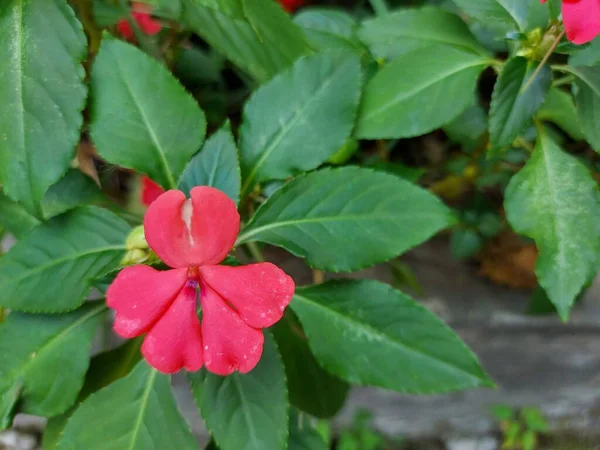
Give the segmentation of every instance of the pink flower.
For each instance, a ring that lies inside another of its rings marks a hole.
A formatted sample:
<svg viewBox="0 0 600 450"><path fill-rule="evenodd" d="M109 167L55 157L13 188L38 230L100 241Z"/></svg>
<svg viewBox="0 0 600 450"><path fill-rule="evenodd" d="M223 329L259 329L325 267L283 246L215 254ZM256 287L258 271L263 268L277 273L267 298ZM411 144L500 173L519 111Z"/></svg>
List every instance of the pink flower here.
<svg viewBox="0 0 600 450"><path fill-rule="evenodd" d="M143 175L142 180L142 185L141 200L144 205L148 206L156 200L159 196L165 192L163 188L148 177Z"/></svg>
<svg viewBox="0 0 600 450"><path fill-rule="evenodd" d="M261 358L264 339L262 328L270 327L281 318L294 293L295 287L293 280L280 269L271 263L261 263L235 267L218 265L225 258L235 242L239 231L240 219L235 203L218 189L203 186L192 188L190 200L181 191L169 190L152 203L144 218L144 230L148 244L171 270L159 271L146 265L134 265L121 271L107 291L107 305L116 311L114 329L121 337L130 338L146 334L141 351L148 363L163 373L173 373L183 368L189 371L198 371L204 364L210 372L225 376L235 371L246 373L253 369ZM197 297L198 287L202 314L202 322L197 317Z"/></svg>
<svg viewBox="0 0 600 450"><path fill-rule="evenodd" d="M148 6L142 3L134 2L133 7L132 18L136 21L142 32L148 35L154 35L160 32L162 28L160 22L152 18L150 14L151 10ZM121 19L117 24L117 31L126 39L130 41L134 40L134 32L131 25L127 19Z"/></svg>
<svg viewBox="0 0 600 450"><path fill-rule="evenodd" d="M600 34L600 0L562 0L562 13L564 25L568 39L574 43L580 45L590 41ZM547 0L541 0L543 4Z"/></svg>

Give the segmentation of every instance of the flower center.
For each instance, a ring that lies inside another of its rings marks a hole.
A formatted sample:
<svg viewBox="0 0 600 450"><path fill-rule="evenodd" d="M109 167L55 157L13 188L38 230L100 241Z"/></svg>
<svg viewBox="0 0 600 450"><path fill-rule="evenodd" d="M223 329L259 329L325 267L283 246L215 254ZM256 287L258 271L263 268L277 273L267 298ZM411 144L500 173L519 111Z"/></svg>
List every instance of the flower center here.
<svg viewBox="0 0 600 450"><path fill-rule="evenodd" d="M192 281L198 283L199 283L200 279L200 274L199 267L194 265L190 265L188 268L187 276L188 282Z"/></svg>

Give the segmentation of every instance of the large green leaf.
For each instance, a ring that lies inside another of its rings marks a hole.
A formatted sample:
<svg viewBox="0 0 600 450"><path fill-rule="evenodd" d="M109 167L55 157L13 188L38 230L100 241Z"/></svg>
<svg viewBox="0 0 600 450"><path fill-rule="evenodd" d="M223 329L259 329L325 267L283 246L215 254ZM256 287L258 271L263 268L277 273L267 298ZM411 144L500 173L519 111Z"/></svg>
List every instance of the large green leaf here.
<svg viewBox="0 0 600 450"><path fill-rule="evenodd" d="M244 108L243 123L240 132L240 145L243 182L242 196L247 195L257 182L275 179L284 179L302 172L316 168L324 162L342 146L351 133L353 127L360 96L361 76L360 60L355 54L345 51L328 51L298 60L291 69L281 74L255 92Z"/></svg>
<svg viewBox="0 0 600 450"><path fill-rule="evenodd" d="M169 449L186 450L197 450L198 446L194 437L178 409L171 389L169 376L161 374L147 365L145 361L141 361L131 373L88 397L75 412L67 424L58 445L58 450L165 450Z"/></svg>
<svg viewBox="0 0 600 450"><path fill-rule="evenodd" d="M529 7L530 3L526 0L454 0L457 6L470 16L481 21L488 26L507 28L513 30L525 30L527 22Z"/></svg>
<svg viewBox="0 0 600 450"><path fill-rule="evenodd" d="M582 133L580 125L577 118L577 110L572 96L567 92L563 91L558 88L551 88L544 103L538 111L536 115L537 118L555 123L575 140L582 140L584 137Z"/></svg>
<svg viewBox="0 0 600 450"><path fill-rule="evenodd" d="M294 24L277 3L270 0L240 0L238 7L232 2L226 6L235 5L231 8L221 7L220 2L212 2L220 6L217 8L206 6L207 0L183 0L183 10L182 21L233 62L260 82L264 82L293 63L298 57L308 54L311 50L302 31ZM243 8L241 15L238 8Z"/></svg>
<svg viewBox="0 0 600 450"><path fill-rule="evenodd" d="M540 130L537 145L531 157L523 169L513 177L505 193L505 207L508 219L514 230L533 239L540 252L536 266L536 273L540 284L544 289L564 320L568 317L571 306L582 288L598 269L600 246L600 202L597 185L586 167L575 158L561 150L544 131Z"/></svg>
<svg viewBox="0 0 600 450"><path fill-rule="evenodd" d="M451 121L471 104L479 75L489 62L487 58L470 52L446 46L435 45L421 48L402 55L394 61L388 64L366 85L361 109L355 133L357 137L365 139L400 138L415 136L427 133Z"/></svg>
<svg viewBox="0 0 600 450"><path fill-rule="evenodd" d="M82 304L94 279L118 267L125 250L125 240L130 227L123 221L108 211L93 207L84 207L59 216L36 228L0 259L0 306L24 312L61 312L71 310Z"/></svg>
<svg viewBox="0 0 600 450"><path fill-rule="evenodd" d="M21 238L25 236L41 222L26 211L22 205L12 200L0 190L0 224L17 238Z"/></svg>
<svg viewBox="0 0 600 450"><path fill-rule="evenodd" d="M328 371L353 383L378 386L404 393L422 394L446 392L493 385L479 365L475 356L451 330L430 312L400 292L385 284L371 280L349 281L330 281L321 285L298 288L292 302L292 308L298 315L304 327L311 349L319 361Z"/></svg>
<svg viewBox="0 0 600 450"><path fill-rule="evenodd" d="M493 147L497 148L509 146L519 135L531 120L532 116L540 107L544 101L550 87L552 76L552 72L546 64L532 81L531 77L535 72L537 65L522 57L513 57L506 62L495 85L489 114L490 138Z"/></svg>
<svg viewBox="0 0 600 450"><path fill-rule="evenodd" d="M85 378L85 382L78 397L76 405L65 413L51 418L48 422L45 428L43 438L43 450L55 450L57 447L64 428L78 405L93 393L117 380L127 376L136 365L141 358L140 349L141 339L137 339L129 340L124 344L114 349L99 354L91 359L89 368Z"/></svg>
<svg viewBox="0 0 600 450"><path fill-rule="evenodd" d="M456 15L438 8L426 7L418 9L404 9L363 22L359 32L360 37L378 58L394 59L413 50L426 47L432 44L446 45L481 54L488 54L477 41L464 21Z"/></svg>
<svg viewBox="0 0 600 450"><path fill-rule="evenodd" d="M70 169L62 179L57 183L50 187L43 199L42 206L44 217L48 218L53 217L81 205L87 204L100 197L100 190L92 179L79 170L74 169Z"/></svg>
<svg viewBox="0 0 600 450"><path fill-rule="evenodd" d="M340 410L343 405L349 390L349 384L331 375L322 368L311 353L306 337L303 332L302 327L292 311L288 309L283 317L272 329L280 350L286 371L288 391L291 403L299 409L313 416L321 418L328 418L333 416Z"/></svg>
<svg viewBox="0 0 600 450"><path fill-rule="evenodd" d="M222 128L209 138L200 152L194 156L185 169L179 182L179 188L188 195L193 187L202 185L215 187L226 193L231 199L238 203L240 194L241 178L238 151L228 122Z"/></svg>
<svg viewBox="0 0 600 450"><path fill-rule="evenodd" d="M288 433L288 403L284 369L273 339L267 334L262 358L256 368L244 375L237 373L224 377L212 374L204 370L188 375L191 381L195 401L212 436L221 450L285 450Z"/></svg>
<svg viewBox="0 0 600 450"><path fill-rule="evenodd" d="M12 418L11 412L20 397L19 410L26 413L45 416L53 416L61 413L73 405L80 390L89 364L89 354L92 340L100 323L106 308L103 304L89 304L70 314L49 316L12 313L0 326L0 429L10 426Z"/></svg>
<svg viewBox="0 0 600 450"><path fill-rule="evenodd" d="M600 116L600 67L570 67L568 70L576 76L576 84L577 88L575 97L579 122L586 138L596 151L600 152L600 127L598 127L598 119Z"/></svg>
<svg viewBox="0 0 600 450"><path fill-rule="evenodd" d="M86 40L81 26L65 0L4 0L0 5L0 58L3 62L0 68L0 137L0 180L6 195L21 202L29 212L41 218L42 214L40 203L46 190L59 179L67 169L80 135L82 120L81 112L85 104L86 90L83 80L85 73L81 63L86 56Z"/></svg>
<svg viewBox="0 0 600 450"><path fill-rule="evenodd" d="M353 16L341 9L328 9L320 7L318 8L303 8L299 13L294 16L294 22L302 28L312 46L317 49L346 49L361 53L365 50L358 39L357 34L358 24Z"/></svg>
<svg viewBox="0 0 600 450"><path fill-rule="evenodd" d="M387 173L354 167L337 169L326 169L297 177L272 195L259 209L248 225L239 235L238 244L253 241L260 241L283 247L297 256L306 257L310 266L334 272L356 270L390 259L423 242L453 222L453 216L447 207L430 193L399 177Z"/></svg>
<svg viewBox="0 0 600 450"><path fill-rule="evenodd" d="M585 66L598 66L600 63L600 40L596 39L592 41L592 42L585 46L579 46L577 50L571 54L568 61L570 66L574 67Z"/></svg>
<svg viewBox="0 0 600 450"><path fill-rule="evenodd" d="M199 150L203 143L206 126L205 116L193 98L163 66L133 46L109 37L105 37L92 69L92 110L90 127L93 140L100 155L108 161L144 173L165 188L175 188L178 179L191 156Z"/></svg>

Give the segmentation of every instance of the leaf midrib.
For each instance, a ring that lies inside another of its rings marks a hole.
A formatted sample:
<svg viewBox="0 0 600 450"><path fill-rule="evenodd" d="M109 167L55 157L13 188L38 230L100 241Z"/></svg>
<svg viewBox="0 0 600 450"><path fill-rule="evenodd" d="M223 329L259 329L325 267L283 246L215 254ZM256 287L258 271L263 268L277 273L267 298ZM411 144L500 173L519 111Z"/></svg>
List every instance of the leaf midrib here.
<svg viewBox="0 0 600 450"><path fill-rule="evenodd" d="M365 222L396 220L402 219L403 215L401 214L390 214L373 216L373 212L369 212L362 215L328 216L290 220L275 222L255 228L245 232L240 233L235 245L239 245L245 242L254 235L276 228L294 225L309 223L334 222L338 221ZM410 217L413 218L418 215L419 217L432 216L436 216L439 214L429 213L425 213L421 214L411 214Z"/></svg>
<svg viewBox="0 0 600 450"><path fill-rule="evenodd" d="M73 260L79 259L88 256L98 253L101 253L116 250L126 251L126 245L116 245L114 246L109 246L97 248L89 251L76 253L52 260L47 263L43 264L22 272L21 276L10 278L7 283L0 283L0 288L7 285L16 284L31 276L44 271L56 265Z"/></svg>
<svg viewBox="0 0 600 450"><path fill-rule="evenodd" d="M250 409L248 406L248 402L244 394L238 374L234 374L232 377L236 390L239 395L242 412L250 434L250 438L252 442L261 443L257 438L251 413Z"/></svg>
<svg viewBox="0 0 600 450"><path fill-rule="evenodd" d="M414 88L405 93L401 93L378 108L373 110L370 114L365 114L361 120L364 121L369 120L384 113L395 106L399 103L417 95L428 88L442 81L447 78L467 69L474 67L486 65L486 61L480 59L476 62L475 62L459 66L449 72L445 72L424 83L418 85Z"/></svg>
<svg viewBox="0 0 600 450"><path fill-rule="evenodd" d="M548 155L544 147L543 146L541 156L544 162L544 166L546 170L546 180L550 194L550 198L554 207L554 214L552 214L556 235L558 245L557 245L560 261L559 267L564 267L564 240L559 238L559 236L563 236L563 228L561 217L558 213L559 209L559 202L557 192L554 185L551 181L554 177L553 175L554 171L551 166ZM562 276L563 271L559 271L558 276L561 286L563 285ZM544 145L543 138L542 136L542 145Z"/></svg>
<svg viewBox="0 0 600 450"><path fill-rule="evenodd" d="M134 450L147 408L147 405L154 386L154 382L158 373L155 369L150 369L150 373L147 380L146 385L141 400L140 409L134 425L133 430L132 438L130 443L129 450Z"/></svg>
<svg viewBox="0 0 600 450"><path fill-rule="evenodd" d="M438 38L439 34L430 34L420 35L416 33L406 33L405 29L395 27L392 32L386 35L386 38L377 41L388 44L392 43L397 39L411 39L417 41L421 41L425 43L430 43L441 44L453 47L457 47L461 50L467 50L477 55L486 55L483 50L478 44L474 37L470 36L464 39L455 39L452 41L445 40L441 38ZM378 19L374 19L373 22L378 21ZM365 25L361 30L365 30ZM369 26L373 26L370 23Z"/></svg>
<svg viewBox="0 0 600 450"><path fill-rule="evenodd" d="M11 371L12 374L18 374L25 373L28 369L28 367L38 356L54 346L74 330L84 323L107 310L107 306L103 304L93 309L89 312L65 328L61 330L56 334L52 336L39 348L35 352L35 357L29 358L15 370Z"/></svg>
<svg viewBox="0 0 600 450"><path fill-rule="evenodd" d="M439 365L449 368L451 372L455 372L464 376L465 375L481 383L483 380L475 375L445 361L439 359L421 350L410 347L401 341L393 339L394 337L382 332L373 326L360 321L350 316L344 314L336 310L332 309L299 294L295 292L294 299L299 299L324 311L330 315L341 317L342 321L349 322L366 331L378 340L382 339L398 347L402 348L405 352L415 354Z"/></svg>
<svg viewBox="0 0 600 450"><path fill-rule="evenodd" d="M295 113L291 120L284 126L280 128L275 137L263 152L261 156L254 165L241 189L242 195L240 196L244 197L247 190L253 186L253 182L258 171L273 151L277 148L279 144L295 125L304 117L307 110L311 107L313 103L319 99L322 93L326 91L342 66L341 65L334 68L329 74L328 78L325 79L311 98L299 109L295 109Z"/></svg>
<svg viewBox="0 0 600 450"><path fill-rule="evenodd" d="M18 44L14 46L15 54L15 60L17 63L16 71L18 75L16 89L19 99L19 104L17 109L19 117L18 123L20 124L21 143L25 158L27 177L27 181L31 197L33 210L37 214L41 216L41 210L35 198L33 182L33 177L31 171L31 160L30 155L26 148L25 119L24 114L23 73L23 0L17 0L17 5L15 8L15 15L14 26L16 37Z"/></svg>
<svg viewBox="0 0 600 450"><path fill-rule="evenodd" d="M177 187L169 164L167 160L165 151L158 138L144 110L139 103L136 96L133 91L132 87L124 73L119 62L119 58L113 55L113 59L115 60L115 66L121 75L121 79L126 88L128 93L140 115L147 129L154 144L153 147L156 151L162 164L163 173L166 177L169 184L169 188L174 189Z"/></svg>

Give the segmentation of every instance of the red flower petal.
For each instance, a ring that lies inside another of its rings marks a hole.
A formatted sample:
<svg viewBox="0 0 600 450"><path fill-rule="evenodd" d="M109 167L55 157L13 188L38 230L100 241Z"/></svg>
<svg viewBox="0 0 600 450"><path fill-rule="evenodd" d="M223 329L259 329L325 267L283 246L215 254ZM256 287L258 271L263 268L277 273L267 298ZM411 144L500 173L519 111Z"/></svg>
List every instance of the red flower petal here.
<svg viewBox="0 0 600 450"><path fill-rule="evenodd" d="M114 332L125 338L130 338L138 336L148 331L159 319L169 307L186 282L187 270L180 270L158 271L148 266L140 265L135 265L122 270L108 289L106 300L108 306L116 311L114 326Z"/></svg>
<svg viewBox="0 0 600 450"><path fill-rule="evenodd" d="M156 200L161 194L165 192L163 188L148 177L143 175L142 180L142 195L141 193L142 203L147 206L148 206Z"/></svg>
<svg viewBox="0 0 600 450"><path fill-rule="evenodd" d="M152 18L149 13L139 12L133 12L132 15L134 19L138 24L141 30L147 35L154 35L160 32L162 28L162 26L160 22Z"/></svg>
<svg viewBox="0 0 600 450"><path fill-rule="evenodd" d="M206 369L213 373L224 376L232 373L237 370L242 373L247 373L257 365L261 357L264 341L264 337L261 331L247 325L227 304L219 295L203 282L201 288L202 320L202 332L204 343L204 358Z"/></svg>
<svg viewBox="0 0 600 450"><path fill-rule="evenodd" d="M152 328L145 338L141 349L142 353L149 364L163 373L174 373L184 368L189 371L197 371L203 366L202 338L201 329L196 310L196 285L191 283L181 289L180 293L170 307Z"/></svg>
<svg viewBox="0 0 600 450"><path fill-rule="evenodd" d="M269 327L281 319L284 309L290 302L295 290L295 284L292 278L272 263L259 263L250 265L237 267L223 266L205 266L200 268L200 273L204 282L237 310L240 317L249 325L255 328L264 328Z"/></svg>
<svg viewBox="0 0 600 450"><path fill-rule="evenodd" d="M578 45L586 43L592 40L600 34L600 0L563 0L562 12L563 14L563 20L568 39Z"/></svg>
<svg viewBox="0 0 600 450"><path fill-rule="evenodd" d="M278 0L281 6L287 11L291 13L292 13L305 4L305 0Z"/></svg>
<svg viewBox="0 0 600 450"><path fill-rule="evenodd" d="M167 191L151 204L144 219L145 236L149 245L166 264L175 268L183 268L192 265L200 266L217 264L225 258L235 242L239 229L240 218L234 202L224 193L212 187L201 186L191 189L191 200L187 200L181 191L173 190Z"/></svg>
<svg viewBox="0 0 600 450"><path fill-rule="evenodd" d="M116 26L117 31L121 36L127 40L132 40L134 36L134 33L131 25L127 19L122 19L120 20L119 20Z"/></svg>

